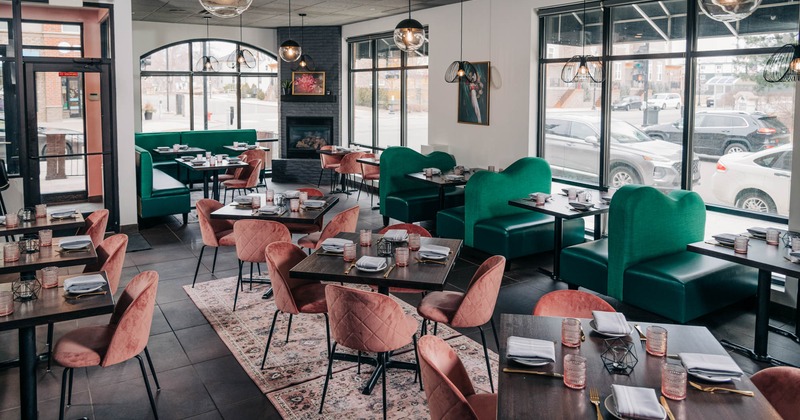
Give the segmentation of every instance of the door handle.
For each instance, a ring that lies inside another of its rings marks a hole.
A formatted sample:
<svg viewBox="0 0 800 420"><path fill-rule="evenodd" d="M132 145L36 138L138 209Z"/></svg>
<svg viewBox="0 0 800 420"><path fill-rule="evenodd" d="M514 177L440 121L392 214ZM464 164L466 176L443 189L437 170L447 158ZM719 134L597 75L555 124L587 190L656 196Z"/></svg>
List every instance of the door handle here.
<svg viewBox="0 0 800 420"><path fill-rule="evenodd" d="M775 172L774 175L775 176L780 177L791 178L791 175L779 172Z"/></svg>

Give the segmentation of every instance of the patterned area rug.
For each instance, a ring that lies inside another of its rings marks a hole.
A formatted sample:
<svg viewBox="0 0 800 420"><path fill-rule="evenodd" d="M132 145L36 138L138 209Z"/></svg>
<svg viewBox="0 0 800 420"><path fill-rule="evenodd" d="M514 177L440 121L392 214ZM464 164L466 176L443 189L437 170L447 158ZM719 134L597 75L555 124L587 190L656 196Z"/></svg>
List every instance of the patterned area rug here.
<svg viewBox="0 0 800 420"><path fill-rule="evenodd" d="M236 277L198 283L193 290L190 285L184 287L187 293L247 373L278 409L285 419L313 418L376 418L382 416L382 389L379 381L371 396L362 395L360 390L375 368L364 363L359 375L354 362L334 361L334 374L329 388L323 416L317 414L327 364L324 316L301 314L293 317L291 332L287 340L288 315L279 313L265 369L261 370L260 366L273 314L276 309L273 299L263 300L261 296L267 286L260 285L240 291L236 311L232 312ZM429 418L425 395L414 382L413 371L391 369L388 376L387 397L390 416L394 418ZM437 335L446 340L454 347L467 368L475 387L481 392L490 392L482 346L448 327L440 325ZM395 353L393 360L414 361L411 345ZM405 312L417 317L415 308L395 297ZM494 372L497 372L497 355L490 351ZM339 345L337 352L356 354Z"/></svg>

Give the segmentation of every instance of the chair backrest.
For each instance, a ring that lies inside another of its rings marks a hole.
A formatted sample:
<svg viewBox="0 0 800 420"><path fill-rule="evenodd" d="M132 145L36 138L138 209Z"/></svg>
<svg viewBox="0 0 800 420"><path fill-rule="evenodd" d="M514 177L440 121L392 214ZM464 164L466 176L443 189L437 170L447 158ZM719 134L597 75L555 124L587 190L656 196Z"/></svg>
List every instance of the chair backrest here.
<svg viewBox="0 0 800 420"><path fill-rule="evenodd" d="M465 398L475 393L472 383L464 366L453 348L438 336L426 335L419 339L418 343L419 363L431 417L432 420L449 419L477 419L478 417Z"/></svg>
<svg viewBox="0 0 800 420"><path fill-rule="evenodd" d="M223 207L223 204L213 199L201 199L196 202L196 207L199 224L204 245L215 247L219 246L218 240L216 234L228 230L233 229L233 222L229 220L215 219L210 218L211 213Z"/></svg>
<svg viewBox="0 0 800 420"><path fill-rule="evenodd" d="M243 161L248 162L255 159L259 159L263 162L266 158L266 152L260 148L245 150L240 156L243 160Z"/></svg>
<svg viewBox="0 0 800 420"><path fill-rule="evenodd" d="M432 237L429 231L422 227L411 223L400 223L385 227L378 231L378 234L383 234L392 229L405 229L409 233L416 233L423 237Z"/></svg>
<svg viewBox="0 0 800 420"><path fill-rule="evenodd" d="M79 234L85 235L89 235L95 247L97 247L103 242L103 238L106 231L109 213L108 209L102 209L92 212L85 220L85 226L79 230Z"/></svg>
<svg viewBox="0 0 800 420"><path fill-rule="evenodd" d="M361 174L361 164L356 160L361 158L366 152L351 152L344 156L341 160L339 168L337 168L337 172L345 174Z"/></svg>
<svg viewBox="0 0 800 420"><path fill-rule="evenodd" d="M261 170L263 167L263 161L260 159L250 159L247 163L249 166L246 171L243 171L240 175L240 179L245 176L247 177L246 181L245 188L254 188L258 183Z"/></svg>
<svg viewBox="0 0 800 420"><path fill-rule="evenodd" d="M85 273L103 271L105 271L109 282L109 287L111 294L115 294L119 285L126 251L128 242L128 236L124 234L116 234L105 239L97 248L97 262L87 265L84 270Z"/></svg>
<svg viewBox="0 0 800 420"><path fill-rule="evenodd" d="M531 213L528 210L508 205L509 200L527 197L529 193L538 192L550 193L552 180L550 165L545 159L532 157L525 157L514 162L502 172L479 171L471 176L465 187L464 243L469 246L474 246L474 228L478 222L494 218L523 213Z"/></svg>
<svg viewBox="0 0 800 420"><path fill-rule="evenodd" d="M332 338L339 344L351 349L369 352L384 352L398 349L408 343L413 331L405 337L402 333L407 322L406 315L401 306L389 296L374 292L364 291L337 285L327 285L325 291Z"/></svg>
<svg viewBox="0 0 800 420"><path fill-rule="evenodd" d="M686 244L703 240L704 236L706 213L704 200L696 192L681 190L672 191L666 195L653 187L637 185L625 185L614 194L609 210L608 269L608 295L623 301L623 275L628 267L650 259L679 252L686 251Z"/></svg>
<svg viewBox="0 0 800 420"><path fill-rule="evenodd" d="M361 173L363 177L379 177L380 171L380 167L375 165L361 164ZM363 159L376 159L377 155L374 153L365 153L360 157Z"/></svg>
<svg viewBox="0 0 800 420"><path fill-rule="evenodd" d="M335 236L341 232L355 232L358 220L360 206L354 206L338 214L331 219L322 231L316 248L321 247L322 242L326 239Z"/></svg>
<svg viewBox="0 0 800 420"><path fill-rule="evenodd" d="M328 164L329 165L339 164L343 158L340 156L329 155L322 153L319 154L320 158L321 168L324 169L328 168ZM334 150L336 146L329 145L323 146L318 150Z"/></svg>
<svg viewBox="0 0 800 420"><path fill-rule="evenodd" d="M592 294L576 290L558 290L546 294L540 298L533 311L533 315L557 317L588 318L592 318L592 311L595 310L609 312L616 312L614 308L608 303L602 299Z"/></svg>
<svg viewBox="0 0 800 420"><path fill-rule="evenodd" d="M274 242L266 246L265 255L269 274L275 297L275 303L278 309L285 313L298 314L299 312L295 299L291 290L305 284L318 283L317 281L291 278L289 274L290 269L307 257L306 253L300 248L290 242Z"/></svg>
<svg viewBox="0 0 800 420"><path fill-rule="evenodd" d="M758 372L751 377L752 382L766 398L776 411L786 420L800 420L800 412L797 400L800 393L800 369L793 367L782 366L780 367L772 367L764 369Z"/></svg>
<svg viewBox="0 0 800 420"><path fill-rule="evenodd" d="M380 155L380 186L379 190L380 200L380 213L386 216L386 197L400 191L424 188L424 183L406 177L407 173L418 172L427 167L434 167L444 171L452 169L456 164L454 157L444 152L438 151L425 155L406 147L389 147ZM431 188L435 192L439 191L435 188Z"/></svg>
<svg viewBox="0 0 800 420"><path fill-rule="evenodd" d="M239 220L234 223L234 234L236 242L236 248L237 256L241 261L258 263L259 262L266 262L265 254L265 250L268 245L274 242L291 242L291 234L286 226L278 222L262 220Z"/></svg>
<svg viewBox="0 0 800 420"><path fill-rule="evenodd" d="M143 351L147 344L151 327L159 277L156 271L145 271L135 276L126 287L116 304L110 323L116 326L105 355L100 365L105 367L128 360Z"/></svg>
<svg viewBox="0 0 800 420"><path fill-rule="evenodd" d="M307 193L309 198L314 197L324 197L324 193L320 190L316 188L298 188L297 191L303 192Z"/></svg>
<svg viewBox="0 0 800 420"><path fill-rule="evenodd" d="M491 257L482 263L472 278L464 297L452 319L452 327L473 327L482 325L488 322L492 316L501 284L506 262L505 257L497 255Z"/></svg>

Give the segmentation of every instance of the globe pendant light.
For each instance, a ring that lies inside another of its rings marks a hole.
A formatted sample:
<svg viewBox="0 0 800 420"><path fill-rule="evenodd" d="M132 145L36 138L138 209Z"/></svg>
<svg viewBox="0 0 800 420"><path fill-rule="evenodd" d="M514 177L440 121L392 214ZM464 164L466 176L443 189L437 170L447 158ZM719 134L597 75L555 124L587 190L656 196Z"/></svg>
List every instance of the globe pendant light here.
<svg viewBox="0 0 800 420"><path fill-rule="evenodd" d="M199 0L199 2L204 8L206 10L213 15L222 18L230 18L239 16L251 6L253 0Z"/></svg>
<svg viewBox="0 0 800 420"><path fill-rule="evenodd" d="M460 1L461 8L460 51L460 57L459 61L454 61L448 68L445 75L445 81L448 83L454 83L469 74L475 72L474 67L467 61L463 61L463 0Z"/></svg>
<svg viewBox="0 0 800 420"><path fill-rule="evenodd" d="M698 5L705 15L714 20L722 22L733 22L742 20L751 15L761 4L761 0L698 0Z"/></svg>
<svg viewBox="0 0 800 420"><path fill-rule="evenodd" d="M576 55L569 59L562 69L561 76L562 81L566 83L580 83L585 82L602 83L604 77L602 65L596 58L590 55L585 55L586 2L584 0L583 5L582 31L581 33L582 55Z"/></svg>
<svg viewBox="0 0 800 420"><path fill-rule="evenodd" d="M395 43L400 50L407 52L412 52L417 50L422 47L426 41L424 29L421 23L411 18L411 0L409 0L409 18L401 21L395 28L393 38Z"/></svg>
<svg viewBox="0 0 800 420"><path fill-rule="evenodd" d="M293 62L298 61L302 53L301 46L291 39L291 0L289 0L289 39L283 42L279 49L279 55L282 60L286 62Z"/></svg>
<svg viewBox="0 0 800 420"><path fill-rule="evenodd" d="M240 14L240 43L237 47L236 51L232 54L235 59L233 60L228 60L228 65L231 69L235 69L238 65L241 70L242 67L253 68L256 66L256 61L255 57L251 51L242 47L241 42L243 41L242 22L242 17Z"/></svg>
<svg viewBox="0 0 800 420"><path fill-rule="evenodd" d="M219 71L219 61L214 57L210 55L203 55L195 64L194 70L200 72L215 72ZM211 17L205 17L206 21L207 37L205 42L206 46L209 41L209 21Z"/></svg>
<svg viewBox="0 0 800 420"><path fill-rule="evenodd" d="M786 44L779 48L767 61L763 74L764 79L768 82L772 83L785 82L792 82L800 80L800 27L798 33L798 42L795 44Z"/></svg>
<svg viewBox="0 0 800 420"><path fill-rule="evenodd" d="M313 59L307 54L301 54L298 61L297 66L292 70L297 71L314 71L315 67ZM304 43L304 17L308 15L304 13L300 13L299 15L301 18L301 45L305 44Z"/></svg>

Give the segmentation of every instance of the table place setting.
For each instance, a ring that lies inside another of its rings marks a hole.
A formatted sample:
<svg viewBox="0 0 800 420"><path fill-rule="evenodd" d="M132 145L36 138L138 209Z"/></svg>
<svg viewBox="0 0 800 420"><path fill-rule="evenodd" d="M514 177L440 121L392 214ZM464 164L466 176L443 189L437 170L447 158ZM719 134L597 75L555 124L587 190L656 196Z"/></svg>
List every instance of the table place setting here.
<svg viewBox="0 0 800 420"><path fill-rule="evenodd" d="M65 297L69 299L72 298L78 298L83 296L104 294L107 292L101 289L108 283L103 276L99 274L90 274L73 277L65 280L64 283Z"/></svg>
<svg viewBox="0 0 800 420"><path fill-rule="evenodd" d="M431 177L435 175L441 175L442 171L438 168L432 167L428 168L424 168L422 169L422 173L427 177Z"/></svg>
<svg viewBox="0 0 800 420"><path fill-rule="evenodd" d="M383 234L383 238L388 241L398 243L405 242L410 238L406 229L390 229Z"/></svg>
<svg viewBox="0 0 800 420"><path fill-rule="evenodd" d="M77 236L65 237L60 239L58 245L60 252L80 252L88 250L89 247L94 245L93 244L89 235L79 235Z"/></svg>
<svg viewBox="0 0 800 420"><path fill-rule="evenodd" d="M708 354L683 352L678 354L683 365L687 370L688 374L703 380L710 382L721 383L730 382L734 380L739 380L744 373L734 361L728 355L716 355Z"/></svg>
<svg viewBox="0 0 800 420"><path fill-rule="evenodd" d="M56 211L50 213L50 220L60 220L73 218L77 217L77 209L65 209Z"/></svg>
<svg viewBox="0 0 800 420"><path fill-rule="evenodd" d="M446 264L450 251L449 247L430 244L419 246L418 255L418 263L423 263Z"/></svg>
<svg viewBox="0 0 800 420"><path fill-rule="evenodd" d="M593 318L589 325L594 332L600 335L608 337L623 337L629 335L635 330L627 321L623 313L617 312L592 311Z"/></svg>
<svg viewBox="0 0 800 420"><path fill-rule="evenodd" d="M548 202L553 202L553 199L550 194L542 192L535 192L530 194L526 200L535 202L536 206L542 206Z"/></svg>
<svg viewBox="0 0 800 420"><path fill-rule="evenodd" d="M507 342L507 358L515 362L523 365L536 367L555 362L555 347L553 342L544 340L514 336L509 336Z"/></svg>
<svg viewBox="0 0 800 420"><path fill-rule="evenodd" d="M332 253L341 255L343 254L345 245L353 244L352 240L334 237L325 239L321 244L321 249L328 253Z"/></svg>
<svg viewBox="0 0 800 420"><path fill-rule="evenodd" d="M657 397L655 390L650 388L636 387L612 384L612 393L604 399L604 404L609 413L613 416L620 419L627 419L662 420L667 418L667 414L666 409L662 406Z"/></svg>

